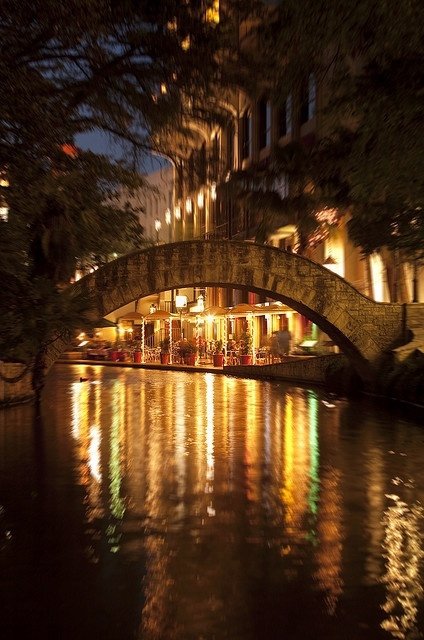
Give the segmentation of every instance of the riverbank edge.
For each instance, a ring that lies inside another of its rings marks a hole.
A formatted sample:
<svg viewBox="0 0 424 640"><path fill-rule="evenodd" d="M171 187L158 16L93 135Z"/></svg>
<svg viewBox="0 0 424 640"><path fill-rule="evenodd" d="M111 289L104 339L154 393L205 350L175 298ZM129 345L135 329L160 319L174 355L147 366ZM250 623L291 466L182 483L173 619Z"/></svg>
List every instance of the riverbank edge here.
<svg viewBox="0 0 424 640"><path fill-rule="evenodd" d="M182 364L138 363L128 362L117 362L98 360L60 358L54 365L71 365L100 366L169 371L182 371L192 373L206 373L221 374L236 377L249 378L273 381L280 381L303 385L311 385L325 387L327 383L325 373L329 364L343 360L344 356L340 354L320 356L308 358L294 358L286 362L260 365L235 365L220 367L215 367L202 364L193 366ZM386 401L424 411L424 403L423 405L362 390L361 395L382 401ZM5 408L16 405L27 403L33 401L33 392L13 396L9 393L8 398L0 398L0 408Z"/></svg>
<svg viewBox="0 0 424 640"><path fill-rule="evenodd" d="M166 371L184 371L192 373L202 373L206 372L244 378L287 382L304 386L311 385L323 388L328 387L327 372L329 364L342 363L346 361L343 353L319 356L298 358L289 356L287 361L279 363L258 365L230 365L222 367L215 367L201 364L193 366L182 364L162 365L158 363L143 363L121 362L98 361L59 359L56 364L74 364L111 366L152 369ZM358 394L381 401L392 403L396 405L424 411L424 405L379 394L361 389ZM345 397L343 393L338 395Z"/></svg>
<svg viewBox="0 0 424 640"><path fill-rule="evenodd" d="M279 380L324 385L326 380L325 373L330 363L343 360L345 356L341 355L331 355L308 357L296 357L288 356L286 361L272 364L252 365L229 365L222 367L216 367L206 364L191 365L181 364L140 363L103 361L79 359L60 358L54 365L67 364L74 364L90 366L98 366L161 370L166 371L184 371L193 373L200 372L216 373L238 377Z"/></svg>

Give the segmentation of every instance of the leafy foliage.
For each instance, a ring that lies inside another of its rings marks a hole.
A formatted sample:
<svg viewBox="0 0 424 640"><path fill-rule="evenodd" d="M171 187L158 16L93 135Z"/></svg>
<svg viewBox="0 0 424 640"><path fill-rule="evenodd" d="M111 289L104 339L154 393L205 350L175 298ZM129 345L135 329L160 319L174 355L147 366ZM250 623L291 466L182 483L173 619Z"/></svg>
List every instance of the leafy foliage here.
<svg viewBox="0 0 424 640"><path fill-rule="evenodd" d="M324 90L319 114L320 130L326 134L326 153L330 154L330 165L316 145L303 168L318 187L317 192L321 196L322 180L328 181L333 167L338 171L326 185L334 187L326 194L336 198L354 217L351 228L354 239L369 252L379 248L387 242L389 247L407 245L409 251L419 251L422 246L421 224L410 227L410 234L402 221L421 216L424 195L422 175L424 171L422 100L424 49L422 26L424 19L424 5L418 0L389 0L377 3L370 0L360 0L352 4L344 0L338 3L337 9L322 0L285 0L276 8L266 26L259 29L263 56L264 72L274 88L274 98L282 104L290 92L295 105L299 105L302 87L311 72ZM376 229L384 226L384 219L388 228L397 229L395 234L378 234ZM400 236L401 232L407 233L404 242ZM300 125L295 118L294 129Z"/></svg>
<svg viewBox="0 0 424 640"><path fill-rule="evenodd" d="M9 209L8 223L0 222L0 277L8 284L0 308L4 319L0 340L1 358L17 358L34 363L35 387L39 392L42 385L43 355L51 340L62 339L78 324L83 322L91 302L62 292L78 264L99 265L114 253L122 253L140 246L143 237L137 214L122 198L121 185L135 189L142 184L135 172L137 156L148 149L157 148L159 136L165 137L170 128L185 133L187 117L210 118L215 105L211 99L205 109L195 112L196 106L223 81L222 61L219 57L234 28L224 15L219 25L206 21L201 3L182 0L131 3L126 0L71 0L67 3L58 3L54 0L14 2L3 0L0 22L0 166L7 174L10 184L1 194ZM123 163L81 152L71 152L75 135L100 130L127 144L127 162Z"/></svg>

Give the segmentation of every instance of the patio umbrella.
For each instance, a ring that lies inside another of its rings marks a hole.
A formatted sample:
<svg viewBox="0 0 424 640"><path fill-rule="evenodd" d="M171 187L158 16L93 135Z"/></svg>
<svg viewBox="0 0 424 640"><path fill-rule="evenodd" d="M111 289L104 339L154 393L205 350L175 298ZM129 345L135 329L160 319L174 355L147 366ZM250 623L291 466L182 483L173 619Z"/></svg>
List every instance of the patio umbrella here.
<svg viewBox="0 0 424 640"><path fill-rule="evenodd" d="M218 306L211 306L203 311L201 315L205 317L212 316L224 316L228 314L228 310L229 309Z"/></svg>
<svg viewBox="0 0 424 640"><path fill-rule="evenodd" d="M245 303L240 303L235 306L231 308L228 309L227 314L230 315L248 315L246 314L257 312L258 308L252 305Z"/></svg>
<svg viewBox="0 0 424 640"><path fill-rule="evenodd" d="M119 320L134 320L132 321L139 320L143 321L143 315L137 312L130 312L120 317Z"/></svg>

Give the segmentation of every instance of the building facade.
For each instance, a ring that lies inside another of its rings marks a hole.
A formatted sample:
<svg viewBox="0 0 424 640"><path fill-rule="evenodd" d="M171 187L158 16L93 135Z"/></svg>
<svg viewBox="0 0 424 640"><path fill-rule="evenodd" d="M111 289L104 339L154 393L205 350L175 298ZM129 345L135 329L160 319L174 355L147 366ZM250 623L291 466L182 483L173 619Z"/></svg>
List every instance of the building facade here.
<svg viewBox="0 0 424 640"><path fill-rule="evenodd" d="M251 92L236 87L219 91L215 97L215 109L220 118L210 118L208 122L186 116L184 124L190 135L183 138L176 132L159 140L163 153L170 158L172 167L149 176L149 180L157 189L156 195L146 195L144 203L146 235L159 242L214 238L265 242L286 251L297 252L322 265L344 278L363 294L382 302L411 302L418 291L419 299L424 299L424 275L386 250L365 258L349 239L347 228L349 211L325 207L316 213L317 223L313 233L305 237L300 228L300 216L296 211L284 212L284 204L298 189L300 194L314 186L303 184L300 188L282 172L276 171L278 155L295 145L306 150L326 134L322 111L331 97L311 72L299 86L283 100L272 100L269 86L258 86ZM276 330L289 328L295 344L311 336L324 344L329 341L309 321L285 307L281 312L255 319L256 327L255 334L258 348ZM184 291L189 305L196 306L199 295L203 298L205 307L233 307L241 303L271 306L273 301L245 291L217 288ZM251 24L242 21L239 26L237 48L255 48L255 38L251 34ZM182 292L161 295L156 304L175 311L175 296ZM235 318L229 328L230 335L237 335L243 328L243 319ZM210 20L219 21L219 2L214 2Z"/></svg>

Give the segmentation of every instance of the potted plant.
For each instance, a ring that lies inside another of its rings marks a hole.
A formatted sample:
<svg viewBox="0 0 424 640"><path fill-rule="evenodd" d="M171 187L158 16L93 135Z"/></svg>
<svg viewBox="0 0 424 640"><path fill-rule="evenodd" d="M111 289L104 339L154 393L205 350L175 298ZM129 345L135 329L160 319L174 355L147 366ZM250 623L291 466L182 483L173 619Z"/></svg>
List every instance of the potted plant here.
<svg viewBox="0 0 424 640"><path fill-rule="evenodd" d="M193 339L187 340L185 339L180 342L180 354L187 365L193 366L195 365L198 348L195 340Z"/></svg>
<svg viewBox="0 0 424 640"><path fill-rule="evenodd" d="M160 358L161 364L169 364L170 358L170 339L169 337L165 337L160 343Z"/></svg>
<svg viewBox="0 0 424 640"><path fill-rule="evenodd" d="M133 357L134 363L141 363L142 359L142 355L141 346L139 342L137 342L133 353Z"/></svg>
<svg viewBox="0 0 424 640"><path fill-rule="evenodd" d="M222 367L224 362L224 355L222 351L223 345L223 344L222 340L219 340L215 341L213 357L213 366L216 367Z"/></svg>
<svg viewBox="0 0 424 640"><path fill-rule="evenodd" d="M123 348L120 342L116 341L110 353L110 359L115 362L123 360L124 357Z"/></svg>
<svg viewBox="0 0 424 640"><path fill-rule="evenodd" d="M248 332L242 334L240 341L240 364L245 365L252 365L252 347L253 343L251 334Z"/></svg>

